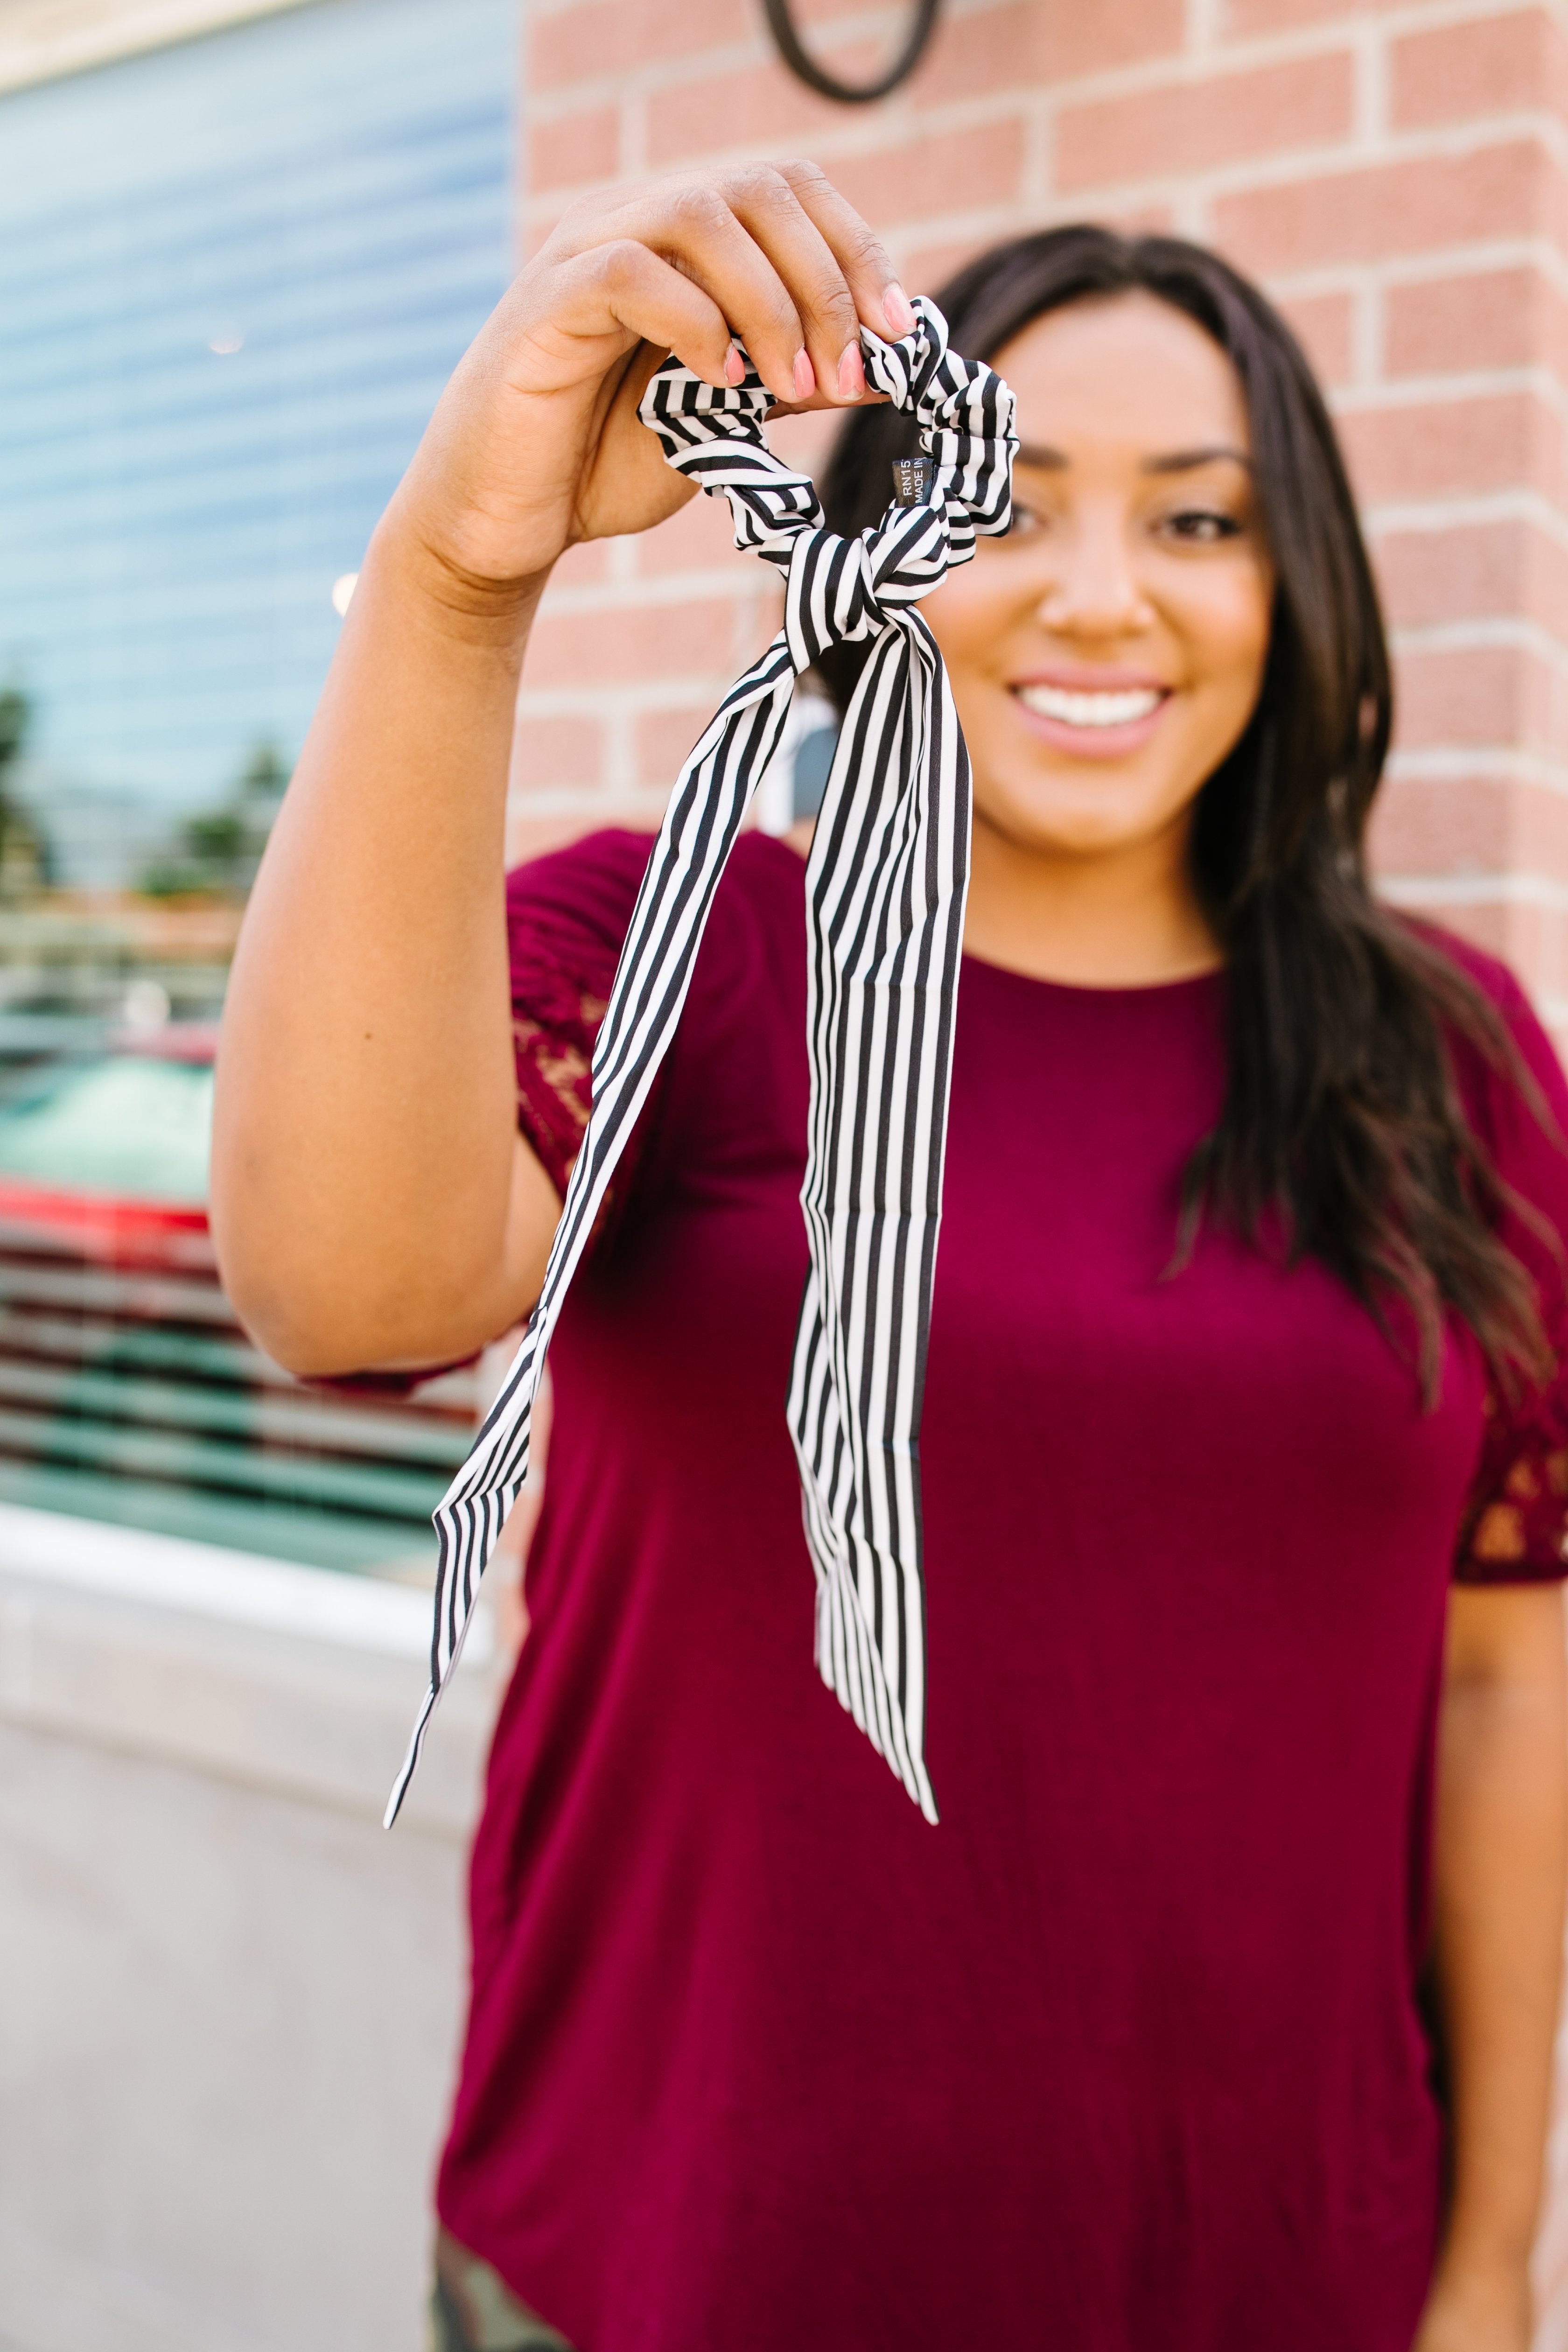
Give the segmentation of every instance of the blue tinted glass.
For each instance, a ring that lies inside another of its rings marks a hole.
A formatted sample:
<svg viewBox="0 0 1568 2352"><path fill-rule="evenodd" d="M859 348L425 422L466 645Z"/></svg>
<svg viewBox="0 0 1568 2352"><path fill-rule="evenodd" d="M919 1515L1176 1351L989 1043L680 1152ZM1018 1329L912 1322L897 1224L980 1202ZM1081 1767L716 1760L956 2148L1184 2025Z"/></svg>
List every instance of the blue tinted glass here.
<svg viewBox="0 0 1568 2352"><path fill-rule="evenodd" d="M317 0L231 30L0 99L0 688L21 686L33 709L20 784L52 839L59 878L130 883L184 814L223 804L259 742L295 758L339 629L333 583L353 571L452 367L506 284L511 261L512 153L518 47L514 0Z"/></svg>

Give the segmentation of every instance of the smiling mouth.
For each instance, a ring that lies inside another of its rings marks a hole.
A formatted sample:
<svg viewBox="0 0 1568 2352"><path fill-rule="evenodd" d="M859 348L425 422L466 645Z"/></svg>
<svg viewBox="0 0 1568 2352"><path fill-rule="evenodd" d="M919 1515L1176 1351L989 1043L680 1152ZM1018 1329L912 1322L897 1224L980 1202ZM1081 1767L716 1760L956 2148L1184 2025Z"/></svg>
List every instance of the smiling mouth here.
<svg viewBox="0 0 1568 2352"><path fill-rule="evenodd" d="M1031 682L1011 689L1027 709L1060 724L1086 730L1107 730L1132 725L1152 715L1166 698L1163 690L1153 688L1127 688L1113 690L1076 690Z"/></svg>

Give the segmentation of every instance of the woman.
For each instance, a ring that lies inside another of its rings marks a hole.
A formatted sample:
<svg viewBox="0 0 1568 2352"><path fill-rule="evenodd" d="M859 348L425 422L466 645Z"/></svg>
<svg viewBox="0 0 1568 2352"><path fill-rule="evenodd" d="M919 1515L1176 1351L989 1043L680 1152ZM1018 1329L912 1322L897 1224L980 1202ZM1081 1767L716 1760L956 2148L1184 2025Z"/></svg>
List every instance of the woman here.
<svg viewBox="0 0 1568 2352"><path fill-rule="evenodd" d="M943 1819L930 1828L813 1674L808 1570L783 1402L805 1255L797 1204L807 1103L800 845L743 836L720 890L679 1036L557 1336L551 1475L528 1576L532 1630L498 1728L473 1874L474 2003L440 2195L448 2341L746 2352L1062 2346L1077 2352L1524 2352L1561 1930L1567 1739L1563 1673L1564 1087L1541 1031L1501 967L1379 911L1360 859L1390 719L1378 609L1330 425L1289 334L1255 292L1195 248L1081 231L1027 240L972 266L944 295L955 349L995 362L1020 402L1016 528L928 598L974 765L973 857L922 1440L931 1764ZM584 1111L586 1058L648 844L605 834L518 875L501 897L501 820L516 678L539 590L571 540L649 527L684 496L634 409L666 350L716 383L737 378L734 331L781 402L852 410L828 490L837 529L879 514L901 421L864 405L858 327L902 334L910 311L876 241L817 172L795 166L655 184L580 207L524 273L457 374L371 551L319 716L258 881L232 982L221 1071L214 1210L230 1290L267 1346L304 1373L454 1359L515 1322L534 1295ZM1429 1958L1452 2095L1445 2137L1417 1990Z"/></svg>

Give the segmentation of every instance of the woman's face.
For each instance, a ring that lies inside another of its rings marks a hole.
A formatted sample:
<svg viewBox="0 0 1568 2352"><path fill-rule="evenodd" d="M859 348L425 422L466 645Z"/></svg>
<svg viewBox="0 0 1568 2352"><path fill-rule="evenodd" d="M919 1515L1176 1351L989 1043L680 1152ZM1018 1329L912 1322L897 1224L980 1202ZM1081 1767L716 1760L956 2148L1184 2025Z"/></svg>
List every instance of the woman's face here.
<svg viewBox="0 0 1568 2352"><path fill-rule="evenodd" d="M1184 839L1197 792L1242 734L1259 692L1268 640L1273 577L1258 525L1246 405L1231 362L1193 321L1151 296L1136 293L1078 303L1037 320L996 354L995 365L1017 394L1020 448L1015 474L1013 531L1004 540L981 540L974 562L956 572L921 604L943 653L973 762L975 819L1026 851L1097 857L1142 846L1175 829Z"/></svg>

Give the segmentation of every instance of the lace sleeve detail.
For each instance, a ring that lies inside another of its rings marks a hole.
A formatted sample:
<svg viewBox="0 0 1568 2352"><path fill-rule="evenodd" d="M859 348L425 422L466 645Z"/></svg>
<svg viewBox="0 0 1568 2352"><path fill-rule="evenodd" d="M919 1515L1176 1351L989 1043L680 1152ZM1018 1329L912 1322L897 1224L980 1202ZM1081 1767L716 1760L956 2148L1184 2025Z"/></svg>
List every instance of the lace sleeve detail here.
<svg viewBox="0 0 1568 2352"><path fill-rule="evenodd" d="M1545 1391L1511 1407L1489 1380L1481 1458L1462 1523L1453 1572L1458 1581L1471 1583L1550 1580L1568 1575L1568 1417L1561 1370Z"/></svg>
<svg viewBox="0 0 1568 2352"><path fill-rule="evenodd" d="M607 992L554 973L520 1003L514 970L513 1029L519 1127L563 1196L585 1130L592 1108L591 1066L595 1039L607 1003Z"/></svg>
<svg viewBox="0 0 1568 2352"><path fill-rule="evenodd" d="M618 957L647 856L647 841L628 834L603 834L514 872L508 880L508 921L518 1127L563 1196L588 1123L592 1104L591 1066L597 1033L607 1007ZM646 1115L621 1160L599 1229L617 1215L635 1184Z"/></svg>
<svg viewBox="0 0 1568 2352"><path fill-rule="evenodd" d="M1503 968L1470 950L1470 965L1510 1029L1522 1063L1538 1093L1531 1103L1508 1074L1472 1066L1465 1089L1469 1113L1514 1201L1501 1215L1499 1232L1534 1285L1553 1370L1538 1389L1522 1378L1517 1393L1506 1393L1494 1373L1488 1376L1480 1455L1461 1521L1453 1570L1457 1580L1471 1584L1545 1581L1568 1576L1568 1094L1554 1050L1518 984Z"/></svg>

